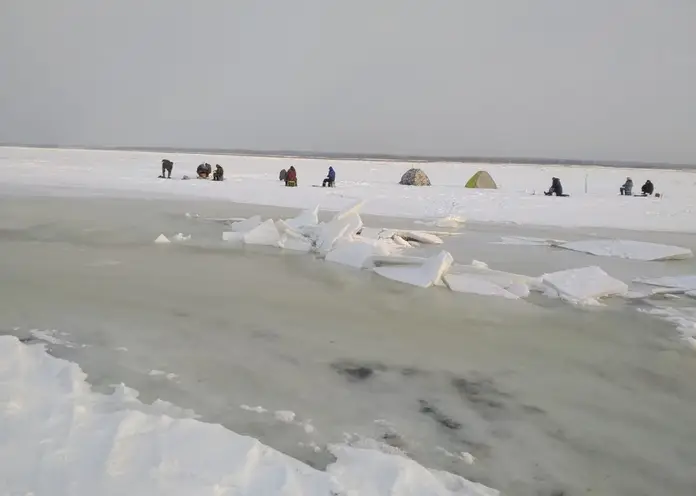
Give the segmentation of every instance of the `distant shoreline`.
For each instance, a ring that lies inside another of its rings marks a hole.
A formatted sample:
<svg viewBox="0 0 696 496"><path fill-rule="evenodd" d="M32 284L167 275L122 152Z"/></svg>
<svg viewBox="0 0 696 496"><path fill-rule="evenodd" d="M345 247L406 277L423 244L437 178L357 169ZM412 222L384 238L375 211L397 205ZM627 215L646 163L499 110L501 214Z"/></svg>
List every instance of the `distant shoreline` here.
<svg viewBox="0 0 696 496"><path fill-rule="evenodd" d="M386 154L318 152L295 151L289 150L257 150L235 149L155 147L122 147L78 146L65 146L45 144L39 145L13 144L0 144L1 147L48 149L145 152L223 155L238 156L341 160L376 161L406 162L411 163L432 163L437 162L468 163L539 165L595 166L600 167L641 169L660 169L689 170L696 169L696 164L681 164L627 161L594 160L522 157L432 156Z"/></svg>

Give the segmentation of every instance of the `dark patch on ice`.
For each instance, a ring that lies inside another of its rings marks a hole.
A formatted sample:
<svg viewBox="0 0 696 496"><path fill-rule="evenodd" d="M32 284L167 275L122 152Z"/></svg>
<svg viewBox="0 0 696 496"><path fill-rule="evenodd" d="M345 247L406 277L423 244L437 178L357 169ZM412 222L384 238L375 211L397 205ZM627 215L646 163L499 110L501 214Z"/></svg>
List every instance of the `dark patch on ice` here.
<svg viewBox="0 0 696 496"><path fill-rule="evenodd" d="M342 361L344 362L337 362L332 364L332 368L352 382L360 382L365 381L373 377L376 371L383 371L387 368L381 364L373 364Z"/></svg>
<svg viewBox="0 0 696 496"><path fill-rule="evenodd" d="M406 443L404 439L396 432L391 431L384 433L381 437L382 441L386 444L392 447L400 450L406 452Z"/></svg>
<svg viewBox="0 0 696 496"><path fill-rule="evenodd" d="M405 367L401 369L401 374L405 377L409 377L425 375L427 373L426 372L418 368L414 367Z"/></svg>
<svg viewBox="0 0 696 496"><path fill-rule="evenodd" d="M546 414L545 410L533 405L522 405L522 410L527 413L534 414Z"/></svg>
<svg viewBox="0 0 696 496"><path fill-rule="evenodd" d="M476 410L488 412L495 410L503 410L505 407L505 399L509 398L509 395L497 389L494 385L493 381L489 379L469 379L461 377L457 377L452 380L452 384L462 398L472 405Z"/></svg>
<svg viewBox="0 0 696 496"><path fill-rule="evenodd" d="M182 318L186 318L190 317L190 313L183 311L178 310L174 310L172 313L174 316Z"/></svg>
<svg viewBox="0 0 696 496"><path fill-rule="evenodd" d="M252 331L251 336L253 339L257 339L271 341L275 341L279 340L280 336L276 331L269 329L256 329Z"/></svg>
<svg viewBox="0 0 696 496"><path fill-rule="evenodd" d="M433 419L440 425L450 430L458 430L462 428L462 424L449 417L436 407L427 401L421 399L419 402L420 407L419 411Z"/></svg>

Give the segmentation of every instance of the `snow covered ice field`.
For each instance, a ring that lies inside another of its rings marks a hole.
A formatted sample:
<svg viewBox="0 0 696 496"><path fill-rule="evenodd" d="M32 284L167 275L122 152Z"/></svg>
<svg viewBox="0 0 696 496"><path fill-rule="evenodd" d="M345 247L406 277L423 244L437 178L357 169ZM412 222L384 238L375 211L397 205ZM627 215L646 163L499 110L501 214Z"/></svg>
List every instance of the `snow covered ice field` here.
<svg viewBox="0 0 696 496"><path fill-rule="evenodd" d="M176 161L174 175L191 174L202 159L225 166L228 182L158 181L160 154L55 150L0 149L0 332L47 344L50 354L78 363L97 392L109 393L118 382L139 391L143 402L168 401L143 408L122 388L107 410L119 413L129 409L186 418L192 409L203 422L219 423L322 470L328 466L335 485L308 468L271 454L266 467L292 467L304 482L286 484L287 494L325 494L338 489L363 494L406 494L408 483L422 482L415 494L475 494L472 487L443 482L444 476L374 458L378 450L402 451L422 466L456 474L513 495L636 494L693 495L696 484L696 382L696 353L680 338L674 323L642 312L645 302L610 299L604 308L580 308L538 295L519 301L405 287L372 274L318 261L311 256L256 248L232 249L219 239L224 226L208 219L259 215L276 218L295 214L281 207L341 209L358 198L366 198L365 213L365 224L373 227L424 228L417 221L454 213L471 221L443 244L459 263L483 260L493 268L531 275L596 264L621 281L696 273L695 259L653 262L605 258L543 246L501 244L503 236L574 240L617 237L696 248L692 172L421 163L435 186L418 189L395 185L408 164L332 161L339 177L335 191L309 187L322 181L328 161L166 155ZM31 481L34 469L44 485L18 487L36 494L82 494L113 481L115 464L128 475L128 485L110 487L111 494L174 494L128 464L120 435L102 472L71 491L66 479L50 479L56 468L44 455L17 457L17 445L50 438L54 424L57 444L63 439L60 409L36 432L52 401L83 394L64 381L42 383L30 372L41 357L2 337L0 452L1 482ZM158 442L158 476L177 483L191 461L160 437L147 441L151 425L120 413L141 427L138 450ZM188 478L180 494L235 494L230 468L211 466L200 486ZM616 190L627 174L638 184L650 177L665 199L618 198ZM218 453L239 441L230 434L201 430L197 450ZM487 168L502 189L496 191L470 191L460 187L478 168ZM280 188L276 173L290 161L297 166L300 188ZM572 198L539 197L553 174L561 178ZM191 242L160 246L152 242L159 234L190 233ZM689 308L688 297L655 302L672 309ZM21 425L17 412L34 407L30 422ZM263 494L280 486L250 486L248 494ZM370 450L342 453L336 442ZM385 474L407 474L392 488ZM192 441L203 424L185 424ZM206 485L219 476L217 490ZM82 426L77 408L73 425ZM25 405L9 400L24 395ZM40 362L47 371L59 366ZM47 386L56 394L39 394Z"/></svg>

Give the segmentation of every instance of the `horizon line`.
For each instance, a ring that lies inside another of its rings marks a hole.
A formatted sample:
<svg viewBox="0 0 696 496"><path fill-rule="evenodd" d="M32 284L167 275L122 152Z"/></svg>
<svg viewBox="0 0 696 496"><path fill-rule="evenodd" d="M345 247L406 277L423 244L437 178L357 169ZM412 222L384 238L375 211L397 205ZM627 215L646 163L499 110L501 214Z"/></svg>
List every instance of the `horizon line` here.
<svg viewBox="0 0 696 496"><path fill-rule="evenodd" d="M203 154L261 157L311 159L355 160L362 161L377 160L394 162L398 161L418 163L450 162L457 163L487 163L496 165L507 164L534 165L571 165L625 168L640 168L651 169L660 168L691 169L696 168L696 164L690 164L663 162L652 162L621 160L598 160L563 158L495 156L419 155L376 153L356 153L290 150L264 150L184 147L150 146L96 146L74 145L0 143L1 147L73 150L121 151Z"/></svg>

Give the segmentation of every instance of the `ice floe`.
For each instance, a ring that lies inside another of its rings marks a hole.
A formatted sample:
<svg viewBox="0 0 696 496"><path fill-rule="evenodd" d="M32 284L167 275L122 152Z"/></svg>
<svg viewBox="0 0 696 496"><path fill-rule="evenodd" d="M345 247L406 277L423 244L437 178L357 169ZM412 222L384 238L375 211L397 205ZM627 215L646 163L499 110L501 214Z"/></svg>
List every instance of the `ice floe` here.
<svg viewBox="0 0 696 496"><path fill-rule="evenodd" d="M453 265L449 272L444 278L444 282L451 290L459 292L502 297L509 299L526 298L530 292L530 287L538 287L541 282L541 278L490 269L485 262L475 260L469 265Z"/></svg>
<svg viewBox="0 0 696 496"><path fill-rule="evenodd" d="M423 231L413 231L399 230L394 233L393 236L398 236L406 241L414 241L419 243L428 244L441 244L444 242L441 238L434 234Z"/></svg>
<svg viewBox="0 0 696 496"><path fill-rule="evenodd" d="M677 289L685 291L691 291L696 290L696 275L682 275L680 276L668 276L656 278L637 278L633 280L635 282L657 287L664 288Z"/></svg>
<svg viewBox="0 0 696 496"><path fill-rule="evenodd" d="M553 246L566 243L566 241L535 237L517 236L502 236L500 241L492 243L495 244L524 246Z"/></svg>
<svg viewBox="0 0 696 496"><path fill-rule="evenodd" d="M237 222L233 223L228 226L231 232L247 232L259 226L262 222L261 216L256 215L247 219Z"/></svg>
<svg viewBox="0 0 696 496"><path fill-rule="evenodd" d="M294 218L285 220L284 223L290 228L299 231L303 229L308 227L315 226L319 223L318 216L319 207L317 205L315 208L306 210L304 211Z"/></svg>
<svg viewBox="0 0 696 496"><path fill-rule="evenodd" d="M546 287L547 293L557 296L566 301L579 304L597 304L600 298L616 295L625 295L628 291L628 286L623 282L612 277L599 267L591 266L543 274L542 279L542 285Z"/></svg>
<svg viewBox="0 0 696 496"><path fill-rule="evenodd" d="M683 340L696 350L696 307L686 307L678 308L667 306L658 306L656 305L650 308L639 309L639 311L655 316L675 325L677 329L680 333Z"/></svg>
<svg viewBox="0 0 696 496"><path fill-rule="evenodd" d="M244 238L244 232L226 231L222 233L222 240L228 242L243 242Z"/></svg>
<svg viewBox="0 0 696 496"><path fill-rule="evenodd" d="M630 298L641 298L645 293L638 291L629 292L626 284L610 276L599 267L587 267L556 272L535 277L491 269L485 262L475 260L469 265L455 264L451 254L446 251L427 257L408 255L412 243L435 245L443 244L443 240L434 231L406 230L366 227L358 213L362 203L357 203L334 215L330 222L318 222L318 208L305 211L290 219L262 220L258 215L232 225L238 230L223 233L223 239L248 244L268 245L287 250L314 254L328 262L358 269L372 270L378 275L399 282L424 288L439 286L457 292L514 299L527 298L533 289L575 304L597 304L599 299L607 296L620 295ZM554 241L533 238L535 244L553 245ZM248 231L239 231L245 225ZM692 289L696 292L696 280Z"/></svg>
<svg viewBox="0 0 696 496"><path fill-rule="evenodd" d="M43 347L23 345L13 336L0 336L0 397L6 400L0 414L0 457L3 461L0 473L4 494L94 495L98 494L169 495L212 494L318 496L358 494L366 496L408 496L416 494L446 496L496 496L497 491L446 472L430 470L405 457L338 444L328 446L335 459L324 473L279 452L250 437L239 435L219 425L205 423L192 417L190 412L159 400L150 405L139 402L136 391L119 385L111 395L95 394L86 381L86 374L75 364L47 355ZM290 420L292 412L279 411L274 414L282 422Z"/></svg>
<svg viewBox="0 0 696 496"><path fill-rule="evenodd" d="M308 253L314 248L310 240L305 237L298 234L293 231L286 231L281 237L279 243L280 247L286 250Z"/></svg>
<svg viewBox="0 0 696 496"><path fill-rule="evenodd" d="M334 216L332 220L340 220L352 214L357 214L361 210L365 203L364 199L355 202L350 206L339 212Z"/></svg>
<svg viewBox="0 0 696 496"><path fill-rule="evenodd" d="M417 223L435 227L444 228L458 228L462 224L466 222L465 218L458 216L451 215L445 217L433 219L429 221L414 221Z"/></svg>
<svg viewBox="0 0 696 496"><path fill-rule="evenodd" d="M245 244L252 245L274 246L279 247L281 238L275 223L271 218L260 224L256 227L244 233L243 240Z"/></svg>
<svg viewBox="0 0 696 496"><path fill-rule="evenodd" d="M586 253L598 256L611 257L643 261L652 261L677 260L690 258L694 255L690 249L681 247L661 244L638 241L619 239L601 239L597 240L585 240L562 243L553 245L559 248Z"/></svg>
<svg viewBox="0 0 696 496"><path fill-rule="evenodd" d="M325 261L340 264L356 268L371 268L374 264L374 257L380 256L387 257L399 248L394 244L390 245L387 241L383 240L362 239L358 238L354 239L346 239L342 240L326 255Z"/></svg>
<svg viewBox="0 0 696 496"><path fill-rule="evenodd" d="M168 244L172 242L163 234L160 234L155 240L154 242L157 244Z"/></svg>
<svg viewBox="0 0 696 496"><path fill-rule="evenodd" d="M182 233L177 233L177 234L173 236L173 238L175 241L182 242L191 240L191 235L185 235Z"/></svg>
<svg viewBox="0 0 696 496"><path fill-rule="evenodd" d="M425 288L431 287L442 278L454 261L450 253L445 250L440 253L425 260L423 264L418 266L381 266L374 269L376 273L383 277L407 284Z"/></svg>
<svg viewBox="0 0 696 496"><path fill-rule="evenodd" d="M498 296L509 299L519 299L519 296L494 283L489 281L484 278L475 275L461 274L446 274L443 279L447 287L451 290L457 292L475 294L489 296Z"/></svg>

